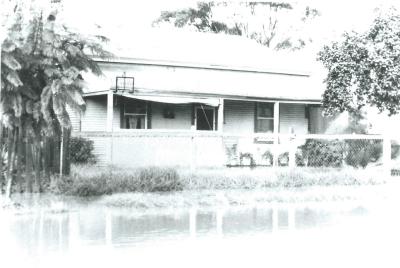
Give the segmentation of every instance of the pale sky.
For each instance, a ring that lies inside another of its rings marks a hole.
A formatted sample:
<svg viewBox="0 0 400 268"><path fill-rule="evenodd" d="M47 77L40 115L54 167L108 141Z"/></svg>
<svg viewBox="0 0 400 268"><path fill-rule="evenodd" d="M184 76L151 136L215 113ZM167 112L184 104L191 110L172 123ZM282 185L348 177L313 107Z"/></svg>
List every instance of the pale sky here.
<svg viewBox="0 0 400 268"><path fill-rule="evenodd" d="M182 1L155 0L143 1L121 0L106 1L94 0L65 0L65 9L71 16L71 20L81 25L85 23L91 23L96 22L100 24L117 25L136 28L144 27L149 27L152 21L159 15L161 11L167 9L171 10L182 7L193 6L195 2L190 0ZM293 0L293 2L303 2L308 3L320 10L325 21L326 25L321 25L321 27L329 26L329 31L356 28L361 27L370 21L375 7L385 7L392 5L400 7L400 1L386 0L361 1L357 0Z"/></svg>

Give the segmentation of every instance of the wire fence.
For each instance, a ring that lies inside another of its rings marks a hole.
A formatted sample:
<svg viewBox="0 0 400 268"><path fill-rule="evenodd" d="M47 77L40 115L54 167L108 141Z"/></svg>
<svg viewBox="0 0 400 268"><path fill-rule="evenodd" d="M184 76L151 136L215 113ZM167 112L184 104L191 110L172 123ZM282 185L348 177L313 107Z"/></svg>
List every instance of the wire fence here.
<svg viewBox="0 0 400 268"><path fill-rule="evenodd" d="M392 170L392 175L398 175L397 171L399 154L399 143L397 140L379 135L302 135L298 136L290 135L281 135L277 136L267 136L249 137L237 136L225 137L225 146L227 154L227 166L236 167L246 166L297 167L315 167L344 168L366 169L367 168L380 168L383 170Z"/></svg>
<svg viewBox="0 0 400 268"><path fill-rule="evenodd" d="M79 146L81 152L70 159L76 158L80 155L88 155L89 151L93 151L93 159L100 166L112 165L121 167L126 166L134 167L141 166L189 166L193 168L206 167L316 167L368 169L366 168L379 168L391 170L393 175L400 174L400 161L397 161L400 153L400 144L397 140L379 135L266 135L259 134L245 135L229 135L207 132L188 132L154 131L150 132L136 131L125 131L127 132L111 133L102 132L81 133L80 138L87 139L92 142L92 146Z"/></svg>
<svg viewBox="0 0 400 268"><path fill-rule="evenodd" d="M226 135L219 132L179 131L123 131L119 132L95 132L65 133L63 136L36 140L20 136L18 132L3 133L1 138L0 187L4 190L10 177L17 191L40 191L49 187L63 175L69 174L71 164L84 165L88 164L108 168L111 174L118 169L144 167L167 167L188 168L192 170L207 168L277 168L281 169L296 168L339 170L344 169L372 171L379 176L400 176L400 140L380 135L268 135L264 134L240 135Z"/></svg>
<svg viewBox="0 0 400 268"><path fill-rule="evenodd" d="M51 184L54 177L64 174L69 174L70 170L70 158L69 143L70 133L66 132L59 136L45 137L36 137L26 136L17 129L2 129L0 137L0 189L11 188L5 186L8 182L16 186L16 192L26 191L30 192L35 191L40 192Z"/></svg>

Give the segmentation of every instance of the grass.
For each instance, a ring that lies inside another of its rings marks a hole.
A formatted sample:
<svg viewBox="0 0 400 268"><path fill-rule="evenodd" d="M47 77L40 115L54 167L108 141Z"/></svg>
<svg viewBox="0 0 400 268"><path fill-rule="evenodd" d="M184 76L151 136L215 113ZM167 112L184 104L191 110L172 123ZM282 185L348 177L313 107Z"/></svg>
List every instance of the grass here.
<svg viewBox="0 0 400 268"><path fill-rule="evenodd" d="M135 168L98 167L85 165L85 166L73 166L70 176L57 183L56 191L60 193L79 196L96 196L116 193L137 192L170 192L186 190L234 190L239 189L248 190L272 188L294 188L314 186L349 185L362 185L379 184L385 182L380 177L378 172L350 168L346 169L320 168L300 168L290 169L286 168L274 169L270 168L250 169L223 168L217 169L198 169L194 171L181 168L163 168L159 167Z"/></svg>
<svg viewBox="0 0 400 268"><path fill-rule="evenodd" d="M99 167L84 165L86 166L74 166L71 172L71 175L63 180L58 182L57 191L63 193L81 196L92 196L125 192L155 192L178 191L183 189L180 184L179 177L175 169L169 168L154 168L152 167L136 169L124 169L108 167L109 168L99 168Z"/></svg>

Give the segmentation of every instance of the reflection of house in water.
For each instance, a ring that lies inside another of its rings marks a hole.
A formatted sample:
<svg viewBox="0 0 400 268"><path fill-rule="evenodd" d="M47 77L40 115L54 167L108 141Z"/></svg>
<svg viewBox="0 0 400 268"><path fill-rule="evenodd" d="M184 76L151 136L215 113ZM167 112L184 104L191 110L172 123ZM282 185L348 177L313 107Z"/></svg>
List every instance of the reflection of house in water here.
<svg viewBox="0 0 400 268"><path fill-rule="evenodd" d="M230 161L233 165L245 160L239 155L252 154L256 164L267 165L271 164L265 154L273 143L286 143L277 138L276 134L291 134L324 133L327 127L328 119L322 117L320 103L323 89L305 68L306 62L297 55L274 54L266 52L265 48L252 41L232 36L223 36L196 33L185 39L179 38L177 42L171 37L156 45L152 42L149 48L135 51L135 44L125 46L130 50L116 50L117 57L109 60L97 60L105 76L100 78L85 76L89 87L85 94L86 110L81 116L71 116L75 133L92 139L95 143L95 151L101 164L110 163L126 166L162 165L199 166L221 166Z"/></svg>
<svg viewBox="0 0 400 268"><path fill-rule="evenodd" d="M190 239L206 237L218 237L222 236L231 237L238 235L261 234L268 234L281 231L318 228L336 222L340 216L358 215L366 214L364 210L349 208L343 211L339 208L313 207L285 204L251 208L239 207L224 207L209 209L189 209L167 213L141 214L127 210L94 207L65 213L52 213L42 212L14 217L12 224L12 233L20 247L33 255L51 251L77 251L88 246L132 246L156 241Z"/></svg>

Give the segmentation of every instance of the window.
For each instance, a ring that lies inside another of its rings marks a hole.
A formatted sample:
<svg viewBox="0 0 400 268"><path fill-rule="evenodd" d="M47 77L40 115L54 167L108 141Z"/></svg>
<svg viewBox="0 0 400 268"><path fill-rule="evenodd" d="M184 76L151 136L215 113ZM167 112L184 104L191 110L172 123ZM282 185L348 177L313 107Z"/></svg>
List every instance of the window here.
<svg viewBox="0 0 400 268"><path fill-rule="evenodd" d="M210 131L215 130L215 112L213 107L209 107L201 105L200 107L196 107L196 129L199 130L206 130Z"/></svg>
<svg viewBox="0 0 400 268"><path fill-rule="evenodd" d="M272 133L274 130L274 103L257 103L256 110L256 132L263 133Z"/></svg>
<svg viewBox="0 0 400 268"><path fill-rule="evenodd" d="M125 101L124 106L122 128L129 129L147 129L147 103L143 101L133 100L128 100L130 101Z"/></svg>

